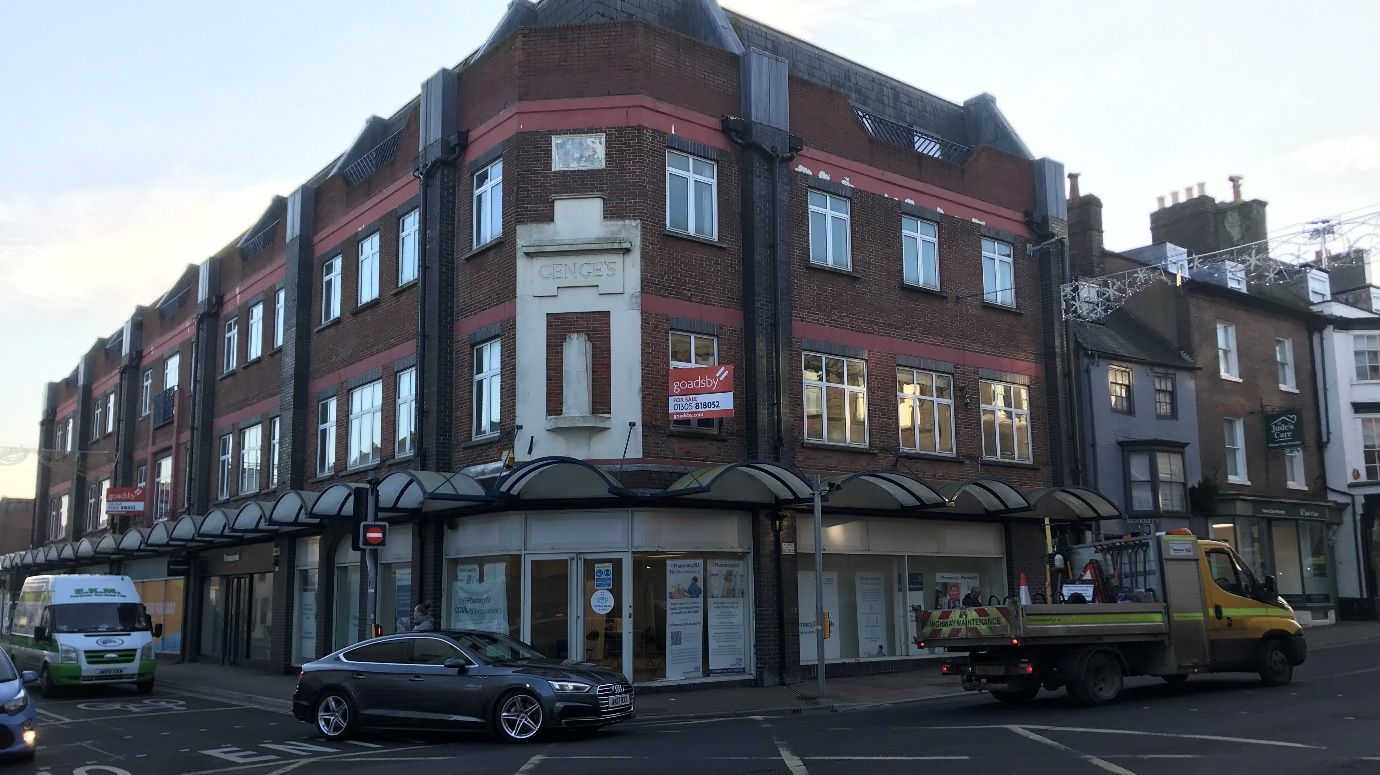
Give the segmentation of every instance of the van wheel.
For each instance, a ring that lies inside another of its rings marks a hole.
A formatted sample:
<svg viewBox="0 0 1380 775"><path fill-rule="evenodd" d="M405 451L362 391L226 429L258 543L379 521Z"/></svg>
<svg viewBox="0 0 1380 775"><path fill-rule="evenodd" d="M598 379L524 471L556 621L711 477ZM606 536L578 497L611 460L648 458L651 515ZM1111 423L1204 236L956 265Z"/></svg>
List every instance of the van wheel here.
<svg viewBox="0 0 1380 775"><path fill-rule="evenodd" d="M1286 685L1292 681L1293 668L1279 641L1275 639L1271 639L1262 644L1258 658L1257 669L1263 684L1270 687Z"/></svg>
<svg viewBox="0 0 1380 775"><path fill-rule="evenodd" d="M1078 703L1089 706L1098 706L1113 702L1119 695L1123 686L1123 677L1120 664L1114 657L1105 653L1095 654L1088 660L1082 677L1068 683L1069 693Z"/></svg>
<svg viewBox="0 0 1380 775"><path fill-rule="evenodd" d="M153 680L142 682L136 682L136 690L139 695L147 695L152 693L155 685Z"/></svg>
<svg viewBox="0 0 1380 775"><path fill-rule="evenodd" d="M55 697L59 690L54 683L48 666L45 664L41 669L40 674L39 691L45 697Z"/></svg>

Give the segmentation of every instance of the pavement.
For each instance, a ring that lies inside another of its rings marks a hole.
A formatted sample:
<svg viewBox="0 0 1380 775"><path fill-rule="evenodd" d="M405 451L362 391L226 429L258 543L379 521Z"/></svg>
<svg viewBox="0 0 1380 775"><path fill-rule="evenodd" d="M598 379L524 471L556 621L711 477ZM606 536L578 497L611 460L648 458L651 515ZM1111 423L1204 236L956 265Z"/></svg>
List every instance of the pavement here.
<svg viewBox="0 0 1380 775"><path fill-rule="evenodd" d="M1178 689L1152 679L1131 679L1120 701L1094 710L1073 705L1063 692L1046 692L1027 706L1007 706L976 693L828 712L693 719L639 719L590 735L556 735L527 745L504 745L481 733L408 733L368 735L330 743L288 714L220 698L183 693L161 686L149 697L118 687L99 687L39 702L41 745L36 763L15 769L45 775L222 775L329 775L405 768L409 775L462 772L483 775L607 775L612 772L702 775L879 775L941 768L976 775L1003 773L1066 775L1190 775L1227 771L1380 773L1380 644L1360 643L1316 649L1288 687L1265 688L1251 675L1197 676Z"/></svg>

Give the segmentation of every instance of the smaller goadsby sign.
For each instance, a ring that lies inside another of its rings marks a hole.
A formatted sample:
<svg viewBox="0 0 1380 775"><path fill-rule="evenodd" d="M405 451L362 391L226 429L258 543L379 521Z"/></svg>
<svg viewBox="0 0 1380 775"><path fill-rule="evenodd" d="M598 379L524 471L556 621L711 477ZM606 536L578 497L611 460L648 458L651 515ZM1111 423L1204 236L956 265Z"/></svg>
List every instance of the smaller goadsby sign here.
<svg viewBox="0 0 1380 775"><path fill-rule="evenodd" d="M728 365L670 368L668 390L670 420L688 420L732 417L734 412L733 366Z"/></svg>

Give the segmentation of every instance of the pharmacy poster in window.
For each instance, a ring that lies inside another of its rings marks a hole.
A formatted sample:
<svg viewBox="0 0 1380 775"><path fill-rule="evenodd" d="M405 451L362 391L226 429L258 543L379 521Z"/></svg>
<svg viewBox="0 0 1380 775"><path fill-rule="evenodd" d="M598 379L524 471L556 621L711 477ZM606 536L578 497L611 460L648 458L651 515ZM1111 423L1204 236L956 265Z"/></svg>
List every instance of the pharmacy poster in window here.
<svg viewBox="0 0 1380 775"><path fill-rule="evenodd" d="M985 598L982 594L979 573L955 573L942 572L936 573L935 610L951 610L966 607L983 606Z"/></svg>
<svg viewBox="0 0 1380 775"><path fill-rule="evenodd" d="M479 566L463 566L451 588L451 621L453 626L459 629L470 629L508 634L509 630L507 602L506 566L503 562L486 564L482 581L477 572ZM466 567L473 568L475 572L465 572Z"/></svg>
<svg viewBox="0 0 1380 775"><path fill-rule="evenodd" d="M870 572L860 571L855 573L854 583L858 634L859 656L863 658L872 658L888 656L886 645L885 574L878 572Z"/></svg>
<svg viewBox="0 0 1380 775"><path fill-rule="evenodd" d="M746 610L746 562L742 560L730 560L710 559L708 570L708 646L709 672L711 676L746 673L745 644Z"/></svg>
<svg viewBox="0 0 1380 775"><path fill-rule="evenodd" d="M702 559L667 561L666 660L666 679L671 680L703 677L703 641L704 563Z"/></svg>

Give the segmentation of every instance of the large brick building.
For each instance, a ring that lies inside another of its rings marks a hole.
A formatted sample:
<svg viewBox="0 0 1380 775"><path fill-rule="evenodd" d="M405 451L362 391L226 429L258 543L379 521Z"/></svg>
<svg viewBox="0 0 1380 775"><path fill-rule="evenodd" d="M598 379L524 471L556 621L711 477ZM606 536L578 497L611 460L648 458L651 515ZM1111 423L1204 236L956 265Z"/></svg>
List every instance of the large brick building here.
<svg viewBox="0 0 1380 775"><path fill-rule="evenodd" d="M351 548L357 485L374 484L391 536L380 557L378 624L386 632L405 626L414 603L436 606L443 624L508 631L555 655L608 663L641 683L722 678L776 682L816 662L809 475L826 478L824 605L834 625L824 656L846 671L918 657L908 633L910 607L943 605L961 587L1004 598L1021 572L1043 583L1044 517L1097 516L1059 490L1070 453L1053 353L1063 346L1053 323L1065 217L1061 165L1032 157L987 95L954 105L701 0L516 2L480 50L425 81L419 97L387 118L371 117L351 147L285 198L84 358L74 376L50 385L42 445L75 450L41 467L38 489L46 546L7 559L13 571L107 566L141 579L178 638L163 645L188 657L282 670L364 636L369 615L359 553ZM723 419L669 419L668 382L673 367L733 366L735 413ZM127 525L102 522L101 484L146 487L146 510ZM90 435L97 411L111 430Z"/></svg>

